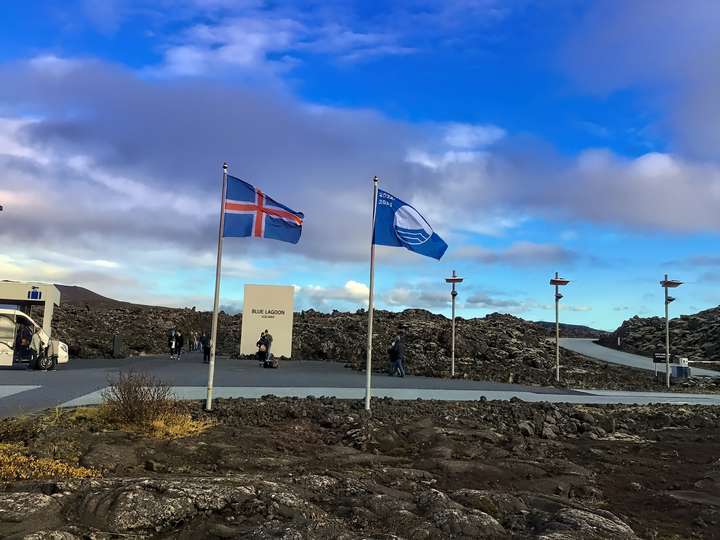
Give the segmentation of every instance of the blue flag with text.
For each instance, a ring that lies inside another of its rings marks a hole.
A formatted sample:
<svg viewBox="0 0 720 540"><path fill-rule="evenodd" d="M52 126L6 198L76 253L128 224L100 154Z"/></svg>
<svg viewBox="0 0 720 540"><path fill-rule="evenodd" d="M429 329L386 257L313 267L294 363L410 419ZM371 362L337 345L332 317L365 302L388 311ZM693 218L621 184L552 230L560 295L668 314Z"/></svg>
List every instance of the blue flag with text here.
<svg viewBox="0 0 720 540"><path fill-rule="evenodd" d="M373 244L380 245L402 247L419 254L440 260L448 246L433 230L429 224L419 213L415 208L389 193L382 190L378 190L375 221L373 235Z"/></svg>

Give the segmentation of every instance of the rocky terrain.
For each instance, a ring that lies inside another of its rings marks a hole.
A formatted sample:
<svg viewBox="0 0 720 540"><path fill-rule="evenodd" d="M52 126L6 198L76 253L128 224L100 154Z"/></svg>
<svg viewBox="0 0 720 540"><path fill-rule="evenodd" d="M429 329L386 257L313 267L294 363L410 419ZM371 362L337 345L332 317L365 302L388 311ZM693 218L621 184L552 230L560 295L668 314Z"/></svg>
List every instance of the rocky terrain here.
<svg viewBox="0 0 720 540"><path fill-rule="evenodd" d="M176 309L95 301L90 303L66 302L56 310L55 327L58 337L69 344L72 355L87 358L113 356L113 336L118 335L122 344L121 355L165 354L167 330L173 327L182 329L187 336L191 331L210 331L210 313L187 309ZM482 318L457 319L456 344L456 371L464 377L486 380L541 385L554 385L555 350L545 327L510 315L492 314ZM451 324L446 317L423 310L406 310L400 313L377 310L375 314L373 358L373 368L378 371L387 368L387 350L394 336L401 332L404 336L407 372L411 374L437 377L450 375ZM322 313L310 310L294 314L293 359L341 361L356 369L365 369L367 320L367 311ZM649 372L604 364L567 351L562 351L563 385L580 388L659 390L661 385L653 381ZM220 354L237 357L242 316L220 313L218 342ZM719 384L698 380L677 389L717 391Z"/></svg>
<svg viewBox="0 0 720 540"><path fill-rule="evenodd" d="M87 478L64 478L60 475L10 478L0 479L0 538L35 540L177 538L392 539L531 538L549 539L720 538L720 462L716 448L720 430L720 409L700 406L559 406L516 401L461 403L375 401L369 417L358 403L324 398L301 400L269 398L258 400L220 400L212 413L205 413L197 403L192 414L215 423L202 434L170 440L154 439L100 423L92 410L64 411L41 417L0 420L0 438L5 446L16 445L32 455L84 467Z"/></svg>
<svg viewBox="0 0 720 540"><path fill-rule="evenodd" d="M671 349L674 355L688 358L692 361L717 361L715 368L720 370L720 307L699 312L693 315L686 315L670 320L670 329ZM618 348L618 337L620 342L619 348L625 351L651 357L655 351L665 351L665 319L660 317L641 318L636 316L626 321L614 332L600 339L601 344L611 347ZM713 369L713 364L709 364L702 367Z"/></svg>
<svg viewBox="0 0 720 540"><path fill-rule="evenodd" d="M107 298L80 287L59 285L64 303L55 312L54 327L59 338L67 342L73 355L87 358L112 356L113 352L113 336L118 335L123 345L121 353L129 355L157 354L165 352L167 331L173 327L183 329L185 333L209 331L211 314L190 309L179 309L132 304ZM365 357L367 314L363 309L351 314L335 311L329 314L309 310L295 314L293 356L302 359L341 360L355 361ZM512 316L493 314L481 319L458 319L456 356L476 357L517 341L519 333L526 334L521 340L523 345L545 350L544 338L554 336L554 324L544 322L534 323ZM422 310L406 310L400 313L377 310L376 315L376 355L383 356L393 335L403 331L409 343L424 341L424 351L412 346L408 352L411 364L415 356L433 353L448 357L450 345L450 322L448 318ZM230 355L237 354L242 316L221 312L218 343L220 353ZM600 337L604 333L588 327L562 324L561 335L568 337ZM513 346L507 353L513 356Z"/></svg>
<svg viewBox="0 0 720 540"><path fill-rule="evenodd" d="M587 338L598 339L610 333L583 325L560 323L560 329L561 337L572 338ZM549 336L554 337L555 335L555 322L547 321L537 321L534 323L544 328Z"/></svg>

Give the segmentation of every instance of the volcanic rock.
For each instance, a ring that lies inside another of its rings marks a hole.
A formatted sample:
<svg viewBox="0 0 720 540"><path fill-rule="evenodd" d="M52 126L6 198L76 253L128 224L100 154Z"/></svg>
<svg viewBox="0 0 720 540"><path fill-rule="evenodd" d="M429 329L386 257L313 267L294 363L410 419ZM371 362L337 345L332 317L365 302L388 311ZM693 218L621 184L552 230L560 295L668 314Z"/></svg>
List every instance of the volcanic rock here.
<svg viewBox="0 0 720 540"><path fill-rule="evenodd" d="M720 306L691 315L685 315L670 320L669 327L673 356L686 357L691 361L717 361L716 368L720 368ZM624 351L650 357L656 352L665 352L665 319L661 317L640 318L636 316L625 321L616 331L601 338L600 343L606 346L620 349ZM710 365L702 367L714 368Z"/></svg>

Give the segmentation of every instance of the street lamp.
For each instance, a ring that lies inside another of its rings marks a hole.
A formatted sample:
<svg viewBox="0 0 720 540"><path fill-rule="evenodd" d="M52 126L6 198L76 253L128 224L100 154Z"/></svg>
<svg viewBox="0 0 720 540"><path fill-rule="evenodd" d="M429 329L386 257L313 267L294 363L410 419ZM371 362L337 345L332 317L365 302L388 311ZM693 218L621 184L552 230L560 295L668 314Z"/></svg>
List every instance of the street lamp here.
<svg viewBox="0 0 720 540"><path fill-rule="evenodd" d="M665 297L665 310L666 344L666 384L667 388L670 388L670 344L669 321L669 304L676 299L673 297L669 296L668 289L672 288L676 288L683 284L681 281L668 279L668 275L665 273L664 280L660 282L661 285L664 289Z"/></svg>
<svg viewBox="0 0 720 540"><path fill-rule="evenodd" d="M560 332L559 329L559 303L563 296L559 291L559 287L566 285L571 282L567 279L559 277L558 271L556 272L554 278L551 277L550 284L555 287L555 301L556 323L556 382L560 382L560 360L559 337Z"/></svg>
<svg viewBox="0 0 720 540"><path fill-rule="evenodd" d="M457 276L456 272L454 269L451 277L445 279L446 282L452 284L451 294L452 308L452 327L451 350L451 377L455 377L455 306L457 293L456 288L456 284L462 283L463 278Z"/></svg>

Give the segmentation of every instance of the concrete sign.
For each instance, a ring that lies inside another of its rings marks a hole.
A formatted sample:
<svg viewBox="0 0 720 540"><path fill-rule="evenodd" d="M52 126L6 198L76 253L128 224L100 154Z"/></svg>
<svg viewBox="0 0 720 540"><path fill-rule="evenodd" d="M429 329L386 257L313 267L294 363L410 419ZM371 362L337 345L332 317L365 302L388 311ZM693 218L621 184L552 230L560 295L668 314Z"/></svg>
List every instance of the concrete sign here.
<svg viewBox="0 0 720 540"><path fill-rule="evenodd" d="M244 304L242 324L240 350L242 355L251 355L257 352L256 344L262 332L267 329L273 337L271 352L275 357L283 356L288 358L292 357L293 308L294 286L249 285L244 286Z"/></svg>

